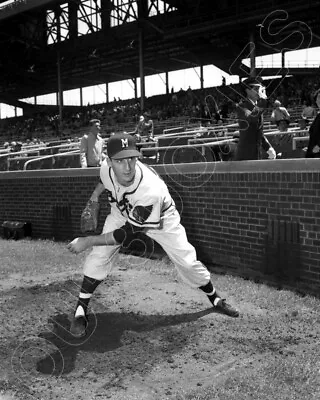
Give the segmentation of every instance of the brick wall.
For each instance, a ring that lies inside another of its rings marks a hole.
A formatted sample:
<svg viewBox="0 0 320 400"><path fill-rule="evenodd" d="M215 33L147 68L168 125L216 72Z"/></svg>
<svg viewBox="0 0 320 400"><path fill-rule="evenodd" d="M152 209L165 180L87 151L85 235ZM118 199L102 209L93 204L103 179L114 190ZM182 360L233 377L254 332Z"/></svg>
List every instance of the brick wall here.
<svg viewBox="0 0 320 400"><path fill-rule="evenodd" d="M179 209L190 240L197 249L199 258L209 265L216 265L223 271L256 278L303 289L313 293L319 292L320 286L320 190L319 173L320 161L313 159L287 160L183 164L158 166L156 168L168 185ZM79 234L79 216L98 179L98 169L71 169L67 170L25 171L0 173L0 224L5 220L31 221L35 238L54 238L58 240L71 239ZM108 206L104 204L101 213L100 228L108 211Z"/></svg>

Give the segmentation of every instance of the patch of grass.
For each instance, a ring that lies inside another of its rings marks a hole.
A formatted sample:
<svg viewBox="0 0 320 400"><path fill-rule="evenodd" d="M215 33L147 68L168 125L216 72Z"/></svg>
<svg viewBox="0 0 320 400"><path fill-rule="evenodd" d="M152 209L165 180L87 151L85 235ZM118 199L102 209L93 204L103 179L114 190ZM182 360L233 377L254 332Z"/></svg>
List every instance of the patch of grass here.
<svg viewBox="0 0 320 400"><path fill-rule="evenodd" d="M184 395L183 400L246 400L250 399L255 400L318 400L320 397L319 358L319 351L314 354L305 355L300 358L293 357L275 358L267 357L254 364L255 368L248 366L241 368L235 369L224 379L219 379L219 382L205 389ZM181 399L178 395L176 400Z"/></svg>
<svg viewBox="0 0 320 400"><path fill-rule="evenodd" d="M76 256L68 251L66 247L68 243L59 242L55 242L48 240L33 240L25 239L16 241L12 240L6 240L0 239L0 254L1 264L0 269L3 277L6 277L11 274L17 274L19 273L23 275L32 274L44 274L67 271L74 272L79 271L79 264L82 262L84 255L82 254Z"/></svg>
<svg viewBox="0 0 320 400"><path fill-rule="evenodd" d="M17 397L15 395L7 394L1 394L0 392L0 400L17 400Z"/></svg>

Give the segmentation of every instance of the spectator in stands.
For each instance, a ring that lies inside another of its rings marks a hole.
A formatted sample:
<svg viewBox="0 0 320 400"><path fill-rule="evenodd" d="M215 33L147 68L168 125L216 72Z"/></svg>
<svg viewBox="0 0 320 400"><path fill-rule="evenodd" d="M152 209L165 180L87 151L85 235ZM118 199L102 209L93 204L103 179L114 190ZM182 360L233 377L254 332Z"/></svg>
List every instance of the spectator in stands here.
<svg viewBox="0 0 320 400"><path fill-rule="evenodd" d="M320 158L320 113L318 113L316 117L312 123L309 129L309 141L306 154L306 158ZM320 90L316 91L314 99L317 106L320 110Z"/></svg>
<svg viewBox="0 0 320 400"><path fill-rule="evenodd" d="M304 130L307 129L307 128L309 124L309 120L306 118L301 118L301 119L294 121L299 124L298 125L300 130Z"/></svg>
<svg viewBox="0 0 320 400"><path fill-rule="evenodd" d="M15 152L16 150L17 143L14 141L13 140L10 144L10 152Z"/></svg>
<svg viewBox="0 0 320 400"><path fill-rule="evenodd" d="M228 118L229 110L228 102L227 101L223 101L220 107L220 113L223 120L226 120Z"/></svg>
<svg viewBox="0 0 320 400"><path fill-rule="evenodd" d="M248 78L243 83L243 89L245 93L245 98L241 100L237 107L237 118L239 126L239 140L235 154L235 160L257 160L261 158L261 147L267 152L270 159L275 159L277 154L263 133L263 114L267 106L267 98L265 90L265 87L260 79L256 78Z"/></svg>
<svg viewBox="0 0 320 400"><path fill-rule="evenodd" d="M22 143L20 142L18 142L12 141L10 147L10 152L20 152L22 147Z"/></svg>
<svg viewBox="0 0 320 400"><path fill-rule="evenodd" d="M200 109L200 121L202 126L206 126L211 124L211 114L210 110L208 106L204 104L201 104Z"/></svg>
<svg viewBox="0 0 320 400"><path fill-rule="evenodd" d="M190 86L189 86L186 92L187 98L187 102L189 107L192 107L193 104L195 99L194 96L194 94Z"/></svg>
<svg viewBox="0 0 320 400"><path fill-rule="evenodd" d="M311 101L308 100L304 102L304 106L302 112L302 118L305 118L309 120L313 119L316 117L317 113L316 109L312 106Z"/></svg>
<svg viewBox="0 0 320 400"><path fill-rule="evenodd" d="M90 131L87 135L85 133L81 139L80 146L80 164L82 168L93 167L99 167L105 156L103 152L103 148L104 142L99 133L101 129L100 123L100 119L93 119L89 121L90 127Z"/></svg>
<svg viewBox="0 0 320 400"><path fill-rule="evenodd" d="M290 123L290 115L286 108L282 106L281 107L281 102L279 100L275 100L274 103L274 109L271 115L271 121L275 122L280 132L281 131L287 131L288 128Z"/></svg>
<svg viewBox="0 0 320 400"><path fill-rule="evenodd" d="M142 140L147 142L150 141L154 141L154 129L153 120L149 118L147 121L148 116L146 113L145 114L140 116L139 121L135 129L134 134L137 143L141 142Z"/></svg>

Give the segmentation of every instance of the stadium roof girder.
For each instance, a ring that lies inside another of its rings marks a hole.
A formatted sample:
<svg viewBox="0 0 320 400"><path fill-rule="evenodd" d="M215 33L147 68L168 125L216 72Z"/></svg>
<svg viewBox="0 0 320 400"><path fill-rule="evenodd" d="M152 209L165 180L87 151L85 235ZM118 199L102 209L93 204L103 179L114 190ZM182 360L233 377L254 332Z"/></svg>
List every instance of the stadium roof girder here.
<svg viewBox="0 0 320 400"><path fill-rule="evenodd" d="M249 8L252 1L246 1L246 6L243 10L223 9L216 8L213 13L213 2L201 0L196 2L190 0L184 1L165 1L178 8L176 12L163 16L156 16L142 20L145 33L145 73L150 74L180 69L188 66L214 64L226 72L248 40L249 28L262 20L266 8L257 11L257 6ZM57 90L57 80L56 59L58 49L62 58L62 82L65 90L72 89L74 85L89 86L102 81L111 82L122 79L134 78L139 75L139 61L138 46L131 48L130 43L137 44L140 22L135 22L121 26L104 29L87 36L73 38L61 43L29 50L27 56L20 65L12 66L9 71L12 75L10 91L20 98L29 97L31 88L36 86L39 95ZM320 0L311 1L291 1L288 10L303 18L310 19L315 27L319 24L319 17L314 14L315 7L320 5ZM26 1L35 7L15 18L19 22L43 13L43 7L37 11L35 4L51 6L63 2L56 0ZM257 40L257 55L269 54L271 49L262 41ZM34 64L34 75L28 75L22 68ZM100 58L88 58L94 49ZM19 74L22 78L16 88L13 88ZM4 42L9 39L3 35ZM15 47L11 47L13 56ZM203 13L207 9L207 16ZM0 90L4 90L3 85Z"/></svg>

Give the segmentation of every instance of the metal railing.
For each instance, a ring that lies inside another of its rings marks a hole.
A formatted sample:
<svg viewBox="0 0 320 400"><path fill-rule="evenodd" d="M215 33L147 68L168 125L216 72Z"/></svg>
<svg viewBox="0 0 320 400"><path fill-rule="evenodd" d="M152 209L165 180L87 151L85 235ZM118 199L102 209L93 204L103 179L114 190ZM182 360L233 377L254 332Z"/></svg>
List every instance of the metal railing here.
<svg viewBox="0 0 320 400"><path fill-rule="evenodd" d="M236 140L232 138L228 138L230 139L226 139L214 141L206 143L181 145L173 146L165 146L145 148L141 148L140 151L144 156L144 153L159 151L174 150L182 149L184 150L190 148L190 149L195 148L203 148L211 146L219 146L234 142Z"/></svg>
<svg viewBox="0 0 320 400"><path fill-rule="evenodd" d="M73 143L69 143L58 145L47 147L49 146L40 146L37 148L33 147L32 149L24 149L17 152L10 152L10 151L4 154L0 154L0 158L6 157L10 157L14 155L24 155L28 153L32 153L39 152L45 150L57 149L61 149L79 146L80 144L80 142L71 142Z"/></svg>
<svg viewBox="0 0 320 400"><path fill-rule="evenodd" d="M182 132L185 128L183 126L179 126L179 127L168 128L163 130L163 135L167 135L170 131L171 132L175 131L180 130L180 134L182 129Z"/></svg>
<svg viewBox="0 0 320 400"><path fill-rule="evenodd" d="M303 130L299 129L295 129L284 131L280 131L277 129L275 130L271 130L264 133L265 136L278 135L299 135L298 137L307 133L308 133L308 130L304 129Z"/></svg>
<svg viewBox="0 0 320 400"><path fill-rule="evenodd" d="M188 145L194 147L194 145L202 144L213 143L215 144L221 141L233 139L232 135L231 137L223 136L225 137L218 137L196 138L188 139ZM180 146L183 147L185 146Z"/></svg>
<svg viewBox="0 0 320 400"><path fill-rule="evenodd" d="M157 140L165 138L185 137L191 136L198 133L203 133L207 131L206 129L196 129L198 130L189 131L185 131L181 132L171 133L163 135L160 135L156 136L156 138Z"/></svg>
<svg viewBox="0 0 320 400"><path fill-rule="evenodd" d="M292 150L296 150L297 146L297 142L299 141L303 141L308 142L309 140L309 136L304 136L300 137L296 137L292 138Z"/></svg>
<svg viewBox="0 0 320 400"><path fill-rule="evenodd" d="M79 148L78 150L68 151L70 152L59 153L51 155L48 155L31 159L31 160L26 161L23 167L23 170L26 170L28 166L29 165L34 162L38 162L47 159L54 158L65 157L74 154L80 154Z"/></svg>
<svg viewBox="0 0 320 400"><path fill-rule="evenodd" d="M79 152L79 142L72 142L48 147L46 146L40 146L37 148L33 146L30 148L26 148L22 150L15 152L8 152L0 154L0 160L5 159L7 164L6 168L8 172L10 169L10 164L14 162L26 160L24 159L28 158L34 159L38 160L40 158L45 157L49 158L51 156L56 156L60 154L70 153L63 150L67 149L78 148L74 150L69 150L72 152ZM48 151L52 152L53 150L57 150L57 153L43 156L39 156L41 151ZM63 153L58 153L59 149L63 151ZM34 154L30 157L29 154Z"/></svg>

